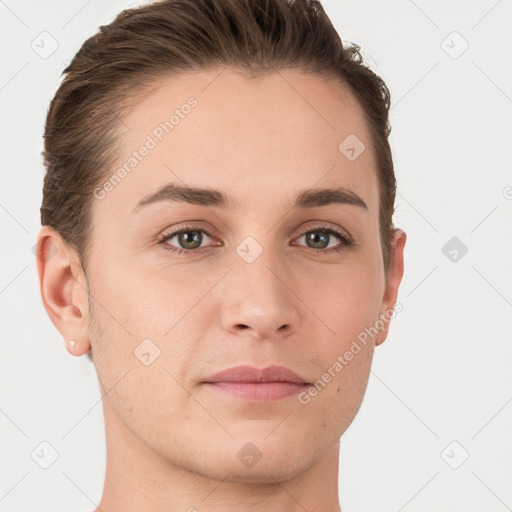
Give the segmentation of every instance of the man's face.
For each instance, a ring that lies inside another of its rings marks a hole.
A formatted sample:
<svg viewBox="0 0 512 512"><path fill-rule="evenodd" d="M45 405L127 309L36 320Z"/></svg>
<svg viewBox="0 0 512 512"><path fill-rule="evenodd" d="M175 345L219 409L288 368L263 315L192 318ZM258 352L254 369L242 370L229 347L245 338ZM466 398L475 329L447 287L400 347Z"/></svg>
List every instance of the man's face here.
<svg viewBox="0 0 512 512"><path fill-rule="evenodd" d="M379 234L378 183L370 137L359 105L344 85L289 69L260 79L246 80L225 69L165 79L133 108L120 127L120 158L105 180L127 163L114 185L102 187L94 201L92 250L87 270L91 296L89 334L99 380L106 393L107 422L117 420L162 457L204 475L248 481L267 481L269 472L276 478L292 477L313 464L337 443L359 409L366 387L376 339L360 337L391 307L385 300L385 279ZM264 403L217 390L203 382L215 373L240 364L264 368L270 365L285 365L311 383L322 381L316 393L304 392ZM218 190L236 201L236 206L204 205L170 199L137 204L168 184ZM295 198L304 191L340 187L358 196L367 206L340 202L311 207L294 207ZM332 228L353 239L352 246L325 229ZM262 458L251 467L243 462L244 453ZM161 241L165 236L186 227L187 233ZM348 361L344 355L352 346L353 357ZM174 113L173 125L165 125Z"/></svg>

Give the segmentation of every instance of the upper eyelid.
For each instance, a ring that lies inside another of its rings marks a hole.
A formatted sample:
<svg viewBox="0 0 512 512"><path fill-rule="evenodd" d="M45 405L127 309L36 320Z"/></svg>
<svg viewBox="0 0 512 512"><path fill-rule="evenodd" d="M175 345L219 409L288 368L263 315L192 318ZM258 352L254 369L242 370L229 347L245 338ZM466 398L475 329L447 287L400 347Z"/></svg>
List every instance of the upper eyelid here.
<svg viewBox="0 0 512 512"><path fill-rule="evenodd" d="M328 231L332 230L334 234L342 239L345 238L352 242L352 236L342 228L340 228L331 223L324 221L319 221L319 224L304 228L295 238L301 237L311 231L318 230L326 230ZM164 233L158 237L161 242L167 241L182 232L195 231L201 231L211 238L216 237L215 230L211 230L200 225L184 225L183 227L179 227L172 230L166 234Z"/></svg>

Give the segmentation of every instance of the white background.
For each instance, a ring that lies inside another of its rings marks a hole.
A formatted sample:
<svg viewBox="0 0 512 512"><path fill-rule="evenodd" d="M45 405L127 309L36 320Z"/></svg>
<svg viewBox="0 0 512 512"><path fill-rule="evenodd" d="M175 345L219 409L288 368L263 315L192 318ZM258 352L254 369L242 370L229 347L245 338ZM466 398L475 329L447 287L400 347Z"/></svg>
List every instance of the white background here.
<svg viewBox="0 0 512 512"><path fill-rule="evenodd" d="M512 1L348 1L332 0L322 2L343 40L360 44L367 63L385 80L392 93L391 141L398 184L395 224L407 231L406 269L399 297L404 309L393 319L388 340L377 349L365 399L356 419L341 439L340 500L344 512L430 511L435 512L504 512L512 509L512 339L512 148ZM1 342L0 347L0 511L92 511L101 498L105 466L105 448L101 399L94 368L87 357L71 357L41 304L33 248L39 228L39 211L44 170L41 161L43 125L49 102L58 87L60 74L85 39L134 2L117 0L29 1L0 0L1 71L0 76L0 238L1 242L0 285ZM30 454L45 440L58 450L58 460L45 471L35 463ZM44 60L30 46L45 30L59 43L56 51ZM455 236L469 249L454 263L441 250ZM465 40L470 46L460 55Z"/></svg>

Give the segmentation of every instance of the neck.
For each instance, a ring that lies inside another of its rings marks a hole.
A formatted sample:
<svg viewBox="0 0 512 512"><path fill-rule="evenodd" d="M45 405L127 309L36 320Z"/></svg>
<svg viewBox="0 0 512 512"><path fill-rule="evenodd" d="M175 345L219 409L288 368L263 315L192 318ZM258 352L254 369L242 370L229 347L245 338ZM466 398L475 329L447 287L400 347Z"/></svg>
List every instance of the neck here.
<svg viewBox="0 0 512 512"><path fill-rule="evenodd" d="M227 474L224 479L214 479L194 468L183 467L161 456L128 429L111 408L107 398L104 402L104 410L107 454L105 478L102 499L95 512L172 512L176 511L193 512L230 512L242 503L252 512L302 512L309 509L318 512L341 512L338 495L339 441L332 446L305 471L287 480L279 481L269 473L265 482L237 481L236 476Z"/></svg>

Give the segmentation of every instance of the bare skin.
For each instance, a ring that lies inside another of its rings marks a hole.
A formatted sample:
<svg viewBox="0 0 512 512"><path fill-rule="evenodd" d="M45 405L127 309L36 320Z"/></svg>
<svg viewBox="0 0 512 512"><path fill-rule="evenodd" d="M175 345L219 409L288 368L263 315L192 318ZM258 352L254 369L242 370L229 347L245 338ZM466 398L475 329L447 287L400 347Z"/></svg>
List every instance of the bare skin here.
<svg viewBox="0 0 512 512"><path fill-rule="evenodd" d="M119 131L122 147L117 166L105 176L110 177L174 110L194 97L198 103L165 135L148 153L119 183L93 202L92 254L84 274L76 254L53 229L44 226L39 235L41 256L51 243L57 251L50 259L37 258L44 307L64 339L77 341L70 353L81 357L91 349L102 393L107 445L107 467L102 498L96 510L105 512L234 511L268 512L341 511L338 489L339 441L359 410L365 392L375 347L387 339L389 321L360 350L307 404L296 395L261 404L213 390L202 381L222 369L244 364L263 368L273 364L287 366L313 384L348 350L359 334L394 309L403 272L404 231L396 229L388 274L384 272L378 222L378 183L370 136L359 104L344 85L290 69L249 81L226 69L163 79L131 109ZM240 203L234 208L166 200L149 204L133 212L138 202L168 183L220 190ZM345 188L362 199L368 208L346 203L302 208L292 206L296 196L305 189ZM158 237L185 227L198 237L195 254L176 254L163 248L190 248L179 235L159 244ZM349 134L355 134L367 148L352 162L337 148ZM335 234L326 234L324 247L313 245L307 233L322 235L322 228L334 228L351 237L356 245L348 246ZM160 355L147 367L133 352L147 338L145 351ZM260 459L250 467L239 453L242 448ZM263 252L250 263L240 255L255 254L258 245Z"/></svg>

